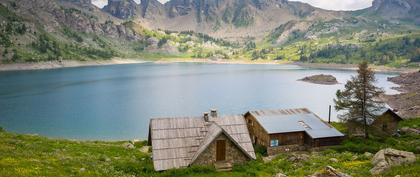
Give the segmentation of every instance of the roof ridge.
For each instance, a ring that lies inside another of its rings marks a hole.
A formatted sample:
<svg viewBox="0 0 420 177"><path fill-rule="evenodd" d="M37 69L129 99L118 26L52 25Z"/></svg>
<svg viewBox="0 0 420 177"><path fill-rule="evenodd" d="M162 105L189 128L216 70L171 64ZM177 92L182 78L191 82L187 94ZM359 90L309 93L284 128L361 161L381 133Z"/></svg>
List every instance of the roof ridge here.
<svg viewBox="0 0 420 177"><path fill-rule="evenodd" d="M209 130L200 143L201 144L198 149L194 154L192 157L191 161L188 163L189 165L193 163L199 156L213 141L218 136L222 133L223 130L222 127L221 127L214 122L211 122L211 124L208 129L211 129L212 126L214 126L219 129L214 130L216 131L218 131L213 134L212 134L211 130Z"/></svg>

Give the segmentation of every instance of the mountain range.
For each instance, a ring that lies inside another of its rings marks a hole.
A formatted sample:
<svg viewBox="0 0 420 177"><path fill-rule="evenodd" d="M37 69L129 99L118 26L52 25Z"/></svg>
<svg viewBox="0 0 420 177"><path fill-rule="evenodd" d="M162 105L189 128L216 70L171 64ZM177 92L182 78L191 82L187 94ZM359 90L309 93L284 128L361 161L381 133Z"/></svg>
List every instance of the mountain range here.
<svg viewBox="0 0 420 177"><path fill-rule="evenodd" d="M344 12L330 11L316 8L304 3L298 2L290 2L286 0L171 0L164 4L156 0L142 0L140 4L136 4L133 0L109 0L108 5L103 8L104 11L120 19L131 19L139 22L152 29L162 29L178 31L185 31L190 30L208 34L212 36L236 40L239 38L250 37L254 37L261 38L275 28L292 21L296 22L292 27L302 29L308 29L312 25L320 21L347 20L353 23L355 19L359 21L366 20L372 24L377 17L380 19L398 22L402 20L410 21L418 25L420 24L420 10L418 1L414 0L375 0L370 8L354 12Z"/></svg>
<svg viewBox="0 0 420 177"><path fill-rule="evenodd" d="M410 50L394 54L392 62L408 60L404 63L412 61L416 62L420 52L416 48L420 23L420 3L416 0L375 0L370 8L354 11L333 11L316 8L305 3L282 0L171 0L163 4L156 0L141 0L139 5L132 0L108 0L108 4L101 9L93 5L91 0L0 0L0 29L2 33L0 37L0 62L20 62L65 59L101 59L115 57L197 57L271 59L308 60L318 62L323 50L340 50L354 47L361 53L368 48L377 52L370 57L375 62L382 53L374 45L381 47L384 42L399 43L407 36L410 40ZM345 60L334 55L332 62L350 62L358 56L345 56Z"/></svg>

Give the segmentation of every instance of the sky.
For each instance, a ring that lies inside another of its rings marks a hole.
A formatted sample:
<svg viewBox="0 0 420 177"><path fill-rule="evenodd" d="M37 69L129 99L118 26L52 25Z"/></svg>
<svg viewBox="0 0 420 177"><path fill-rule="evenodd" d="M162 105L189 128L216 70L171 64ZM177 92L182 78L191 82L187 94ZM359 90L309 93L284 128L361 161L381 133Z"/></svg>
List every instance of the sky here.
<svg viewBox="0 0 420 177"><path fill-rule="evenodd" d="M365 8L371 6L373 0L289 0L292 1L299 1L311 4L313 6L325 9L332 10L356 10ZM92 0L93 4L101 8L107 4L107 0ZM158 0L163 3L169 0ZM140 0L133 0L139 4Z"/></svg>

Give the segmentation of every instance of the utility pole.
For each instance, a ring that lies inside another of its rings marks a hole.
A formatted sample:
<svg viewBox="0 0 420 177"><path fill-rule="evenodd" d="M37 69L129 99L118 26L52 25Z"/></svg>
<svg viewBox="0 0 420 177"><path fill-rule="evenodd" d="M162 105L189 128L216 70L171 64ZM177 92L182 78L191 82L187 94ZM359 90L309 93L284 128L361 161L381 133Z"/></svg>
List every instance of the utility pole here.
<svg viewBox="0 0 420 177"><path fill-rule="evenodd" d="M329 111L328 122L330 125L331 121L331 105L329 105Z"/></svg>

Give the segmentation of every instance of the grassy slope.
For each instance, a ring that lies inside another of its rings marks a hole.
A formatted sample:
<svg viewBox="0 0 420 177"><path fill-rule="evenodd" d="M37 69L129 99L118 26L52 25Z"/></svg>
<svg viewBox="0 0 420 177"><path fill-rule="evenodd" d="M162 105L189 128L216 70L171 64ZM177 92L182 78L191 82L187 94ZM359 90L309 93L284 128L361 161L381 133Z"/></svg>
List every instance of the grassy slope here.
<svg viewBox="0 0 420 177"><path fill-rule="evenodd" d="M55 139L50 139L38 136L28 135L22 135L1 131L0 136L0 176L81 176L196 176L272 176L279 172L292 176L305 176L321 170L326 166L330 165L346 173L356 176L370 176L369 170L372 166L369 159L362 154L366 151L375 152L382 148L391 147L403 150L410 150L420 154L420 136L406 135L400 138L377 138L369 140L354 139L346 140L341 146L320 152L308 153L310 157L308 161L294 162L287 160L291 154L282 154L270 163L264 163L259 155L258 160L250 162L244 165L235 166L233 172L217 172L211 167L193 167L185 169L171 170L162 173L154 172L150 155L140 152L139 149L144 142L136 144L136 149L127 149L123 147L124 142L82 141L74 141ZM414 164L394 168L382 176L392 176L399 175L415 177L420 169L420 159ZM420 119L402 122L402 126L419 127ZM330 162L330 158L336 158L339 162ZM338 129L345 129L342 125Z"/></svg>

